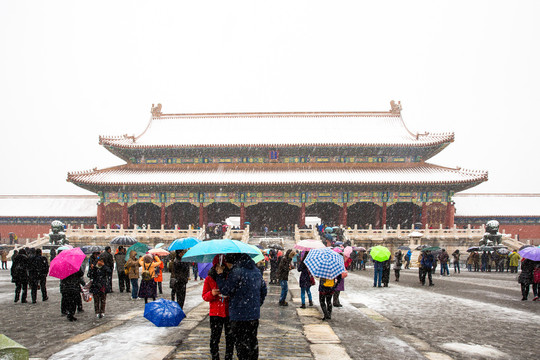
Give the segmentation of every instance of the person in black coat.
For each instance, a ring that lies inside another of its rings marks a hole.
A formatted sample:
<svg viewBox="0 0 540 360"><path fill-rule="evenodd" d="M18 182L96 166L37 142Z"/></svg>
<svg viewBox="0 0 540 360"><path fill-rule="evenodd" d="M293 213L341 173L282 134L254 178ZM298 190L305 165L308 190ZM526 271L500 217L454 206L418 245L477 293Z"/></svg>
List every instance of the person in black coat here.
<svg viewBox="0 0 540 360"><path fill-rule="evenodd" d="M272 248L269 252L270 260L270 283L268 284L277 284L278 280L277 279L277 274L279 259L277 255L277 252L273 249Z"/></svg>
<svg viewBox="0 0 540 360"><path fill-rule="evenodd" d="M109 284L110 292L113 292L112 283L112 271L114 268L114 258L112 254L111 247L107 246L103 252L99 255L99 258L103 260L104 264L105 265L111 269L111 272L108 279L109 279Z"/></svg>
<svg viewBox="0 0 540 360"><path fill-rule="evenodd" d="M48 299L46 285L46 281L49 269L49 264L46 258L42 254L42 249L36 249L35 256L29 259L29 284L31 289L31 293L32 303L36 303L37 298L37 294L38 286L41 290L42 296L42 301L47 301Z"/></svg>
<svg viewBox="0 0 540 360"><path fill-rule="evenodd" d="M90 287L90 291L93 295L94 301L95 313L97 318L102 318L104 317L106 302L106 295L111 292L111 284L109 280L112 275L112 270L109 266L105 265L104 261L100 256L96 264L92 264L90 269L88 273L88 278L92 280L92 284Z"/></svg>
<svg viewBox="0 0 540 360"><path fill-rule="evenodd" d="M535 262L529 259L523 258L521 266L521 272L518 278L518 281L521 285L522 301L527 301L531 283L534 284L534 276ZM538 295L534 293L535 297Z"/></svg>
<svg viewBox="0 0 540 360"><path fill-rule="evenodd" d="M382 281L384 287L388 287L388 284L390 279L391 259L390 257L389 259L383 262Z"/></svg>
<svg viewBox="0 0 540 360"><path fill-rule="evenodd" d="M62 311L65 312L69 321L77 321L77 318L73 317L77 308L77 304L81 299L80 291L81 293L81 285L84 285L84 282L82 278L84 275L83 269L79 269L77 272L65 278L60 281L60 290L62 297L61 303Z"/></svg>
<svg viewBox="0 0 540 360"><path fill-rule="evenodd" d="M14 302L18 302L20 297L22 303L27 303L27 293L29 276L28 273L28 258L25 249L21 249L18 253L13 259L11 270L12 283L16 285ZM21 289L22 291L22 297L21 294Z"/></svg>
<svg viewBox="0 0 540 360"><path fill-rule="evenodd" d="M175 280L172 289L171 297L174 302L176 294L177 301L181 308L183 308L185 300L186 292L186 287L189 280L189 271L190 265L186 262L182 262L182 257L188 250L182 250L180 251L176 251L176 258L173 263L171 267L172 272L171 275Z"/></svg>
<svg viewBox="0 0 540 360"><path fill-rule="evenodd" d="M288 292L288 282L289 272L292 268L292 259L296 254L294 250L289 249L283 257L279 261L277 273L277 277L280 283L281 289L281 294L279 302L279 306L288 306L286 299Z"/></svg>
<svg viewBox="0 0 540 360"><path fill-rule="evenodd" d="M311 280L312 278L311 274L308 269L304 262L305 259L309 251L304 254L304 255L298 265L297 269L300 273L299 281L299 285L301 289L301 304L300 308L306 308L305 301L305 294L307 293L309 301L309 306L313 306L312 296L311 293L310 288L313 284Z"/></svg>
<svg viewBox="0 0 540 360"><path fill-rule="evenodd" d="M341 273L336 279L330 279L320 278L319 287L319 297L320 305L324 315L322 320L331 320L332 306L332 298L336 288L339 283L342 279Z"/></svg>

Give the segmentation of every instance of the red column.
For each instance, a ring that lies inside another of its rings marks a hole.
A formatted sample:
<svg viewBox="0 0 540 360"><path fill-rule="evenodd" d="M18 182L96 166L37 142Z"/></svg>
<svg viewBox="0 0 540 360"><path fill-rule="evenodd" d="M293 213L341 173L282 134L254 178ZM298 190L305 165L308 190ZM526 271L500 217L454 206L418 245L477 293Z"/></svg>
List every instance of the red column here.
<svg viewBox="0 0 540 360"><path fill-rule="evenodd" d="M240 206L240 228L243 229L245 228L245 226L244 224L246 219L245 218L245 208L244 203L241 203Z"/></svg>
<svg viewBox="0 0 540 360"><path fill-rule="evenodd" d="M301 205L300 214L299 223L299 227L302 228L305 226L305 207L306 209L305 203L302 203Z"/></svg>
<svg viewBox="0 0 540 360"><path fill-rule="evenodd" d="M200 203L199 208L199 227L202 228L204 224L204 207L203 203Z"/></svg>
<svg viewBox="0 0 540 360"><path fill-rule="evenodd" d="M387 203L385 202L383 202L382 207L381 223L381 227L383 227L385 224L386 226L387 214Z"/></svg>
<svg viewBox="0 0 540 360"><path fill-rule="evenodd" d="M343 203L343 206L341 210L341 224L345 226L346 228L347 224L347 203Z"/></svg>
<svg viewBox="0 0 540 360"><path fill-rule="evenodd" d="M167 220L166 221L169 228L171 228L173 227L172 220L172 207L170 206L168 207L167 208L167 212L166 216Z"/></svg>
<svg viewBox="0 0 540 360"><path fill-rule="evenodd" d="M424 202L422 204L422 213L421 217L422 227L425 228L427 224L427 204L428 203Z"/></svg>
<svg viewBox="0 0 540 360"><path fill-rule="evenodd" d="M454 205L451 201L447 203L446 214L446 226L450 228L454 226Z"/></svg>
<svg viewBox="0 0 540 360"><path fill-rule="evenodd" d="M165 225L165 219L166 221L165 212L165 203L162 203L161 206L161 225Z"/></svg>
<svg viewBox="0 0 540 360"><path fill-rule="evenodd" d="M104 214L105 210L104 205L103 203L99 203L97 209L97 222L98 228L101 228L104 224Z"/></svg>
<svg viewBox="0 0 540 360"><path fill-rule="evenodd" d="M126 203L123 204L122 213L122 220L123 228L125 229L129 228L129 221L128 208L128 204Z"/></svg>

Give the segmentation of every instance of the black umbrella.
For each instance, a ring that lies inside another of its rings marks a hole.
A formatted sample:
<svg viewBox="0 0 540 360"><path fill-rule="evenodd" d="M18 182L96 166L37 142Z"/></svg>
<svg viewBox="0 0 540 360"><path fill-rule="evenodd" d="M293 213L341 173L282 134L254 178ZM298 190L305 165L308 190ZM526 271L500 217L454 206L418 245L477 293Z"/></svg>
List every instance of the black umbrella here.
<svg viewBox="0 0 540 360"><path fill-rule="evenodd" d="M404 246L399 246L398 249L401 250L411 250L411 248L407 246L406 246L402 245Z"/></svg>
<svg viewBox="0 0 540 360"><path fill-rule="evenodd" d="M268 248L280 250L284 250L284 249L281 245L277 244L272 244L268 246L270 247Z"/></svg>
<svg viewBox="0 0 540 360"><path fill-rule="evenodd" d="M117 245L126 245L130 246L138 242L137 241L135 238L128 236L116 236L110 243L110 244Z"/></svg>
<svg viewBox="0 0 540 360"><path fill-rule="evenodd" d="M510 251L506 248L500 248L496 250L496 252L502 255L506 255L510 253Z"/></svg>
<svg viewBox="0 0 540 360"><path fill-rule="evenodd" d="M471 252L478 251L479 249L479 247L478 246L474 246L469 248L468 247L467 252Z"/></svg>
<svg viewBox="0 0 540 360"><path fill-rule="evenodd" d="M490 252L494 251L494 248L490 246L481 246L479 249L479 251L486 251Z"/></svg>
<svg viewBox="0 0 540 360"><path fill-rule="evenodd" d="M84 246L80 247L84 254L91 254L95 252L99 252L101 253L104 249L104 247L103 246L91 245L86 245L88 246Z"/></svg>

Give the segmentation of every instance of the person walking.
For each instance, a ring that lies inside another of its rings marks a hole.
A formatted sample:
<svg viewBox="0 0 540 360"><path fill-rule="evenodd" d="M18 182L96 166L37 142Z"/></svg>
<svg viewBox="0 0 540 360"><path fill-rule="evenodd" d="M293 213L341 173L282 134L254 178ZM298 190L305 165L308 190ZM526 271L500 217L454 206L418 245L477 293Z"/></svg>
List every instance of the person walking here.
<svg viewBox="0 0 540 360"><path fill-rule="evenodd" d="M1 251L0 249L0 256L2 264L2 270L6 270L8 269L7 262L7 256L8 254L6 250L2 249Z"/></svg>
<svg viewBox="0 0 540 360"><path fill-rule="evenodd" d="M225 264L229 268L230 272L226 278L224 274L224 267L220 266L216 267L217 276L216 281L222 295L229 296L229 313L232 333L235 340L235 344L238 360L258 359L259 350L257 337L260 315L260 308L263 304L267 293L267 287L259 271L248 254L227 254L225 257Z"/></svg>
<svg viewBox="0 0 540 360"><path fill-rule="evenodd" d="M304 261L309 251L307 251L301 258L299 263L297 267L297 271L300 272L299 284L301 291L301 304L300 308L306 308L306 304L305 299L307 292L309 302L309 306L313 306L312 295L310 289L312 285L314 285L315 281L309 270L305 264Z"/></svg>
<svg viewBox="0 0 540 360"><path fill-rule="evenodd" d="M410 262L412 254L412 251L410 250L408 250L404 258L405 260L405 269L410 269Z"/></svg>
<svg viewBox="0 0 540 360"><path fill-rule="evenodd" d="M479 253L475 251L473 254L473 258L474 270L476 272L480 271L480 257Z"/></svg>
<svg viewBox="0 0 540 360"><path fill-rule="evenodd" d="M18 302L20 297L21 303L27 303L27 293L29 276L28 271L28 259L27 254L25 249L21 249L15 257L13 258L11 270L12 283L16 285L14 302Z"/></svg>
<svg viewBox="0 0 540 360"><path fill-rule="evenodd" d="M100 256L98 259L96 264L92 264L88 273L88 277L92 282L90 287L90 291L93 295L95 313L97 318L103 318L104 316L106 304L106 294L111 292L111 284L109 280L112 273L112 269L106 265L104 259Z"/></svg>
<svg viewBox="0 0 540 360"><path fill-rule="evenodd" d="M518 268L521 257L517 252L517 251L514 250L509 256L510 260L509 264L511 273L517 273L517 268Z"/></svg>
<svg viewBox="0 0 540 360"><path fill-rule="evenodd" d="M157 289L160 295L163 294L162 286L163 278L163 271L165 267L163 260L160 257L161 263L161 264L155 268L155 272L156 272L154 279L155 284L156 282L157 288Z"/></svg>
<svg viewBox="0 0 540 360"><path fill-rule="evenodd" d="M148 302L148 298L152 298L155 302L157 295L156 284L154 280L156 274L156 270L162 263L158 257L147 254L139 259L139 265L142 267L141 280L138 297L140 298L144 298L145 304Z"/></svg>
<svg viewBox="0 0 540 360"><path fill-rule="evenodd" d="M194 262L191 265L191 267L193 275L195 281L198 280L198 263Z"/></svg>
<svg viewBox="0 0 540 360"><path fill-rule="evenodd" d="M484 250L481 256L481 270L482 272L486 272L488 269L488 264L490 260L490 258L489 254L485 251Z"/></svg>
<svg viewBox="0 0 540 360"><path fill-rule="evenodd" d="M535 262L529 259L523 258L521 261L521 272L518 278L518 281L521 285L522 301L527 301L529 292L530 288L530 285L534 285L534 270L536 265ZM539 295L536 293L534 293L535 288L538 288L533 286L533 291L535 299Z"/></svg>
<svg viewBox="0 0 540 360"><path fill-rule="evenodd" d="M171 264L170 268L171 270L171 277L175 279L172 289L171 294L171 298L174 302L176 295L176 300L182 309L184 305L186 293L186 287L189 280L189 263L182 262L182 257L188 250L177 250L175 260Z"/></svg>
<svg viewBox="0 0 540 360"><path fill-rule="evenodd" d="M113 292L112 285L112 271L114 268L114 259L112 253L111 247L110 246L106 246L104 251L99 255L99 258L103 260L104 264L111 269L111 271L109 275L109 284L110 292Z"/></svg>
<svg viewBox="0 0 540 360"><path fill-rule="evenodd" d="M48 274L49 268L49 264L46 258L42 254L42 249L36 249L35 256L29 260L29 283L31 291L31 295L32 303L36 303L37 299L37 292L39 287L41 289L42 297L42 301L47 301L48 299L46 284L46 279Z"/></svg>
<svg viewBox="0 0 540 360"><path fill-rule="evenodd" d="M388 287L390 279L391 261L393 260L390 258L382 262L383 263L382 280L381 278L384 287Z"/></svg>
<svg viewBox="0 0 540 360"><path fill-rule="evenodd" d="M67 315L67 319L72 322L77 320L74 315L77 309L77 305L81 298L80 291L81 293L81 285L84 284L83 278L84 274L82 268L75 273L65 278L60 281L61 306L62 315Z"/></svg>
<svg viewBox="0 0 540 360"><path fill-rule="evenodd" d="M277 255L277 252L273 249L272 248L269 252L270 258L270 284L277 284L278 280L277 279L277 274L279 259Z"/></svg>
<svg viewBox="0 0 540 360"><path fill-rule="evenodd" d="M394 265L395 279L396 282L399 282L400 274L400 272L402 265L403 254L402 254L401 250L398 250L395 254L395 261Z"/></svg>
<svg viewBox="0 0 540 360"><path fill-rule="evenodd" d="M288 306L286 299L288 292L288 283L289 271L293 268L291 263L294 256L296 254L294 250L290 249L286 251L285 256L283 256L279 262L277 273L277 277L280 283L281 289L281 293L279 301L279 306Z"/></svg>
<svg viewBox="0 0 540 360"><path fill-rule="evenodd" d="M382 282L383 266L383 262L378 262L380 261L373 260L374 266L374 283L373 287L382 287L381 282Z"/></svg>
<svg viewBox="0 0 540 360"><path fill-rule="evenodd" d="M213 260L213 265L204 281L202 296L203 300L209 302L209 308L210 328L211 332L210 337L210 349L212 360L219 360L219 345L221 336L223 329L225 332L226 349L225 356L225 360L232 360L234 352L234 339L231 328L229 314L229 298L222 295L217 285L216 278L217 277L216 266L220 265L223 260L223 255L216 255ZM226 278L229 270L225 267L225 276Z"/></svg>
<svg viewBox="0 0 540 360"><path fill-rule="evenodd" d="M470 272L472 272L472 268L474 263L474 259L473 252L472 252L468 255L467 259L466 264L467 262L467 270Z"/></svg>
<svg viewBox="0 0 540 360"><path fill-rule="evenodd" d="M428 274L429 286L434 286L432 279L432 267L434 262L434 258L433 254L429 251L425 251L423 254L421 261L422 272L421 275L421 282L423 287L425 284L425 278Z"/></svg>
<svg viewBox="0 0 540 360"><path fill-rule="evenodd" d="M449 268L448 266L449 258L448 254L445 249L442 249L440 254L439 254L438 258L440 262L440 267L441 267L440 271L440 275L443 276L449 276Z"/></svg>
<svg viewBox="0 0 540 360"><path fill-rule="evenodd" d="M321 320L325 321L326 320L331 320L332 310L332 302L333 294L338 284L342 279L341 274L335 279L330 279L320 278L319 285L319 300L322 312L323 312L323 317Z"/></svg>
<svg viewBox="0 0 540 360"><path fill-rule="evenodd" d="M336 286L332 295L332 303L334 307L342 307L342 305L339 298L342 291L346 291L344 285L345 279L348 275L348 271L346 270L340 275L341 279Z"/></svg>
<svg viewBox="0 0 540 360"><path fill-rule="evenodd" d="M130 256L128 260L125 265L125 267L128 271L128 277L130 281L131 285L131 294L132 300L138 300L138 292L139 288L138 284L139 274L139 266L140 268L139 262L137 258L137 251L131 250L129 256Z"/></svg>
<svg viewBox="0 0 540 360"><path fill-rule="evenodd" d="M119 286L119 290L121 294L125 289L128 294L130 291L130 280L128 275L126 271L126 267L125 266L127 262L125 258L126 258L126 250L123 246L119 246L118 251L114 256L114 261L115 261L118 278Z"/></svg>

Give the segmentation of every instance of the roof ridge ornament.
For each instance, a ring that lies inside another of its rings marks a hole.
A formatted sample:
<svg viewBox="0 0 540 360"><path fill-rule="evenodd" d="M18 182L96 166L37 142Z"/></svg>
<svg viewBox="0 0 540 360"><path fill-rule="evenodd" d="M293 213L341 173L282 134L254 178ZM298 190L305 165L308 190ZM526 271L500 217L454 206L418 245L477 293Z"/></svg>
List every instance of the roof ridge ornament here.
<svg viewBox="0 0 540 360"><path fill-rule="evenodd" d="M159 102L155 107L154 104L152 104L151 113L153 117L161 117L162 113L161 111L162 107L162 106Z"/></svg>
<svg viewBox="0 0 540 360"><path fill-rule="evenodd" d="M400 115L402 108L401 103L399 100L397 103L393 100L391 100L390 104L391 106L391 110L389 111L393 114Z"/></svg>

